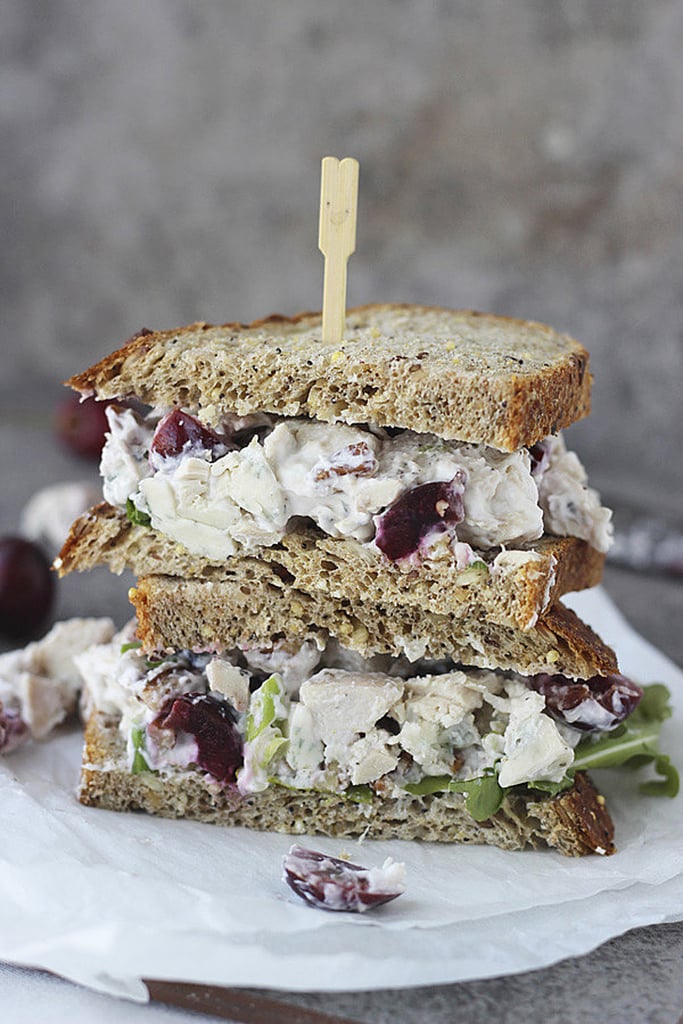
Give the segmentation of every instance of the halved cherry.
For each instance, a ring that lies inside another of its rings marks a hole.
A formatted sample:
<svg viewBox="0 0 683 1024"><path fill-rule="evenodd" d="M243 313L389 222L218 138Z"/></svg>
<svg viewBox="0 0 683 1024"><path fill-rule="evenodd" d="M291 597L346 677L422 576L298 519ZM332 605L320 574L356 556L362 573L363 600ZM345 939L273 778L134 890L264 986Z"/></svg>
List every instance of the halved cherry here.
<svg viewBox="0 0 683 1024"><path fill-rule="evenodd" d="M217 458L224 454L232 447L225 439L203 424L195 417L179 409L174 409L161 419L155 431L151 445L151 450L163 458L175 457L184 452L189 452L194 450L211 452L212 456Z"/></svg>
<svg viewBox="0 0 683 1024"><path fill-rule="evenodd" d="M380 868L370 869L302 847L295 843L283 860L283 878L293 891L311 906L330 911L362 912L393 900L405 891L403 865L387 862Z"/></svg>
<svg viewBox="0 0 683 1024"><path fill-rule="evenodd" d="M201 693L190 693L171 699L152 724L149 730L166 729L191 734L195 738L198 750L197 765L221 782L235 782L237 771L243 762L243 750L242 739L235 723L235 712L226 702Z"/></svg>
<svg viewBox="0 0 683 1024"><path fill-rule="evenodd" d="M464 489L464 478L459 474L450 481L442 481L423 484L404 493L382 514L375 519L377 529L376 544L391 561L401 560L415 553L419 548L421 541L431 532L445 530L462 522L464 515L463 493Z"/></svg>
<svg viewBox="0 0 683 1024"><path fill-rule="evenodd" d="M632 713L643 696L643 689L623 675L613 674L604 677L595 676L587 680L573 680L560 675L539 674L529 680L530 685L545 697L547 711L553 716L583 731L607 731L613 729Z"/></svg>

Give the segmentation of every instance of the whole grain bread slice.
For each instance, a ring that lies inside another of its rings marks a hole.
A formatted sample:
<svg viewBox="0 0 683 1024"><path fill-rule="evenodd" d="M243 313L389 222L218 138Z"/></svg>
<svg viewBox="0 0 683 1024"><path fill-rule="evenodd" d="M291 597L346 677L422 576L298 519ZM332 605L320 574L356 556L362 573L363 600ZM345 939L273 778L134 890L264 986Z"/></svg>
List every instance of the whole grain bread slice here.
<svg viewBox="0 0 683 1024"><path fill-rule="evenodd" d="M411 661L421 658L447 658L464 665L511 670L527 675L543 672L558 673L580 679L617 672L617 661L613 651L572 612L558 603L532 629L524 631L477 618L427 612L415 607L333 599L319 592L313 595L294 589L265 563L256 563L233 573L232 578L205 582L162 575L141 577L129 594L138 618L138 637L146 651L170 651L182 648L197 651L231 650L237 647L269 647L279 640L316 642L322 647L331 637L367 658L376 654L406 655Z"/></svg>
<svg viewBox="0 0 683 1024"><path fill-rule="evenodd" d="M573 788L553 798L514 792L507 795L501 809L485 822L476 822L467 811L463 793L387 799L374 796L371 802L357 803L334 794L290 790L273 784L261 793L242 796L234 785L219 786L202 771L170 769L160 775L150 772L130 773L117 719L94 710L87 723L78 798L83 804L118 811L143 811L169 818L191 818L202 822L295 834L321 834L340 837L365 836L372 839L402 839L490 845L510 850L550 847L567 856L614 853L614 827L606 805L588 776L578 772Z"/></svg>
<svg viewBox="0 0 683 1024"><path fill-rule="evenodd" d="M374 423L486 444L507 451L531 444L589 414L591 377L588 371L588 353L577 341L542 324L470 311L457 311L413 305L370 305L347 311L345 338L339 346L323 342L320 313L303 313L293 317L272 316L248 325L233 323L215 326L200 322L172 331L140 331L119 350L65 383L83 394L109 399L133 396L152 406L179 406L211 423L227 410L242 415L259 410L289 416L308 416L327 422Z"/></svg>
<svg viewBox="0 0 683 1024"><path fill-rule="evenodd" d="M352 539L333 538L312 526L301 526L273 547L259 549L258 556L235 556L226 563L191 554L187 549L149 527L132 525L121 512L103 502L79 518L73 525L56 565L61 575L106 564L115 574L129 568L138 576L160 573L181 577L213 580L230 579L233 573L259 572L258 562L266 562L281 579L307 594L321 593L336 600L367 601L404 606L461 618L485 616L489 621L528 630L563 594L596 585L601 577L605 556L578 538L545 537L524 550L482 553L489 571L458 570L450 561L424 562L419 568L390 562L377 551Z"/></svg>

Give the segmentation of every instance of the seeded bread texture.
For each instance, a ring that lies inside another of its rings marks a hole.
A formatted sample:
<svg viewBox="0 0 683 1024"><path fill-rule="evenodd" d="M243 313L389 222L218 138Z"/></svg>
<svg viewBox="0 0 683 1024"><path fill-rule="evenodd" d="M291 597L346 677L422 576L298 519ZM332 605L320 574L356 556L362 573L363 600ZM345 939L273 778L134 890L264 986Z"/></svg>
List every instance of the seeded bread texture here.
<svg viewBox="0 0 683 1024"><path fill-rule="evenodd" d="M117 720L96 711L91 714L87 724L78 799L85 805L119 811L142 811L169 818L191 818L202 822L295 834L321 834L340 837L364 836L371 839L402 839L490 845L510 850L550 847L569 857L597 852L613 854L613 825L605 804L587 775L578 772L574 788L554 798L534 798L520 794L508 794L500 810L486 822L477 822L466 812L464 795L455 793L397 800L374 797L371 803L356 803L335 795L294 791L273 785L258 795L241 796L235 786L220 786L199 770L179 770L157 775L147 772L130 774Z"/></svg>
<svg viewBox="0 0 683 1024"><path fill-rule="evenodd" d="M313 596L284 584L268 565L263 565L261 573L227 581L194 581L163 575L140 578L129 596L135 608L138 621L137 635L148 652L181 649L204 651L230 650L236 647L269 647L278 640L317 642L322 647L331 637L367 658L375 654L407 655L411 661L421 657L448 658L465 665L513 670L528 675L546 671L581 679L617 671L616 655L572 612L558 604L531 630L523 631L470 617L461 619L408 607L334 600L319 593Z"/></svg>
<svg viewBox="0 0 683 1024"><path fill-rule="evenodd" d="M320 313L305 313L291 318L276 316L247 325L235 323L215 326L200 322L173 331L141 331L119 350L65 383L83 394L109 399L134 396L151 406L178 406L214 422L227 410L243 415L260 410L287 416L308 416L327 422L374 423L486 444L508 451L533 443L589 414L591 381L586 350L576 341L541 324L474 312L405 305L375 305L348 310L344 340L338 346L323 342Z"/></svg>
<svg viewBox="0 0 683 1024"><path fill-rule="evenodd" d="M371 601L389 605L401 605L458 617L485 616L492 622L528 629L562 594L596 585L601 577L605 556L581 540L546 536L523 551L506 553L494 563L496 551L484 553L483 558L491 567L489 575L457 570L451 561L426 562L416 568L390 562L379 552L353 540L330 537L314 527L302 526L273 547L260 549L257 556L235 556L225 563L190 554L187 549L149 527L135 526L113 507L102 503L77 519L59 557L59 574L87 570L104 562L115 574L129 568L138 576L160 573L181 577L211 579L254 578L264 561L281 580L306 593L320 592L335 600Z"/></svg>

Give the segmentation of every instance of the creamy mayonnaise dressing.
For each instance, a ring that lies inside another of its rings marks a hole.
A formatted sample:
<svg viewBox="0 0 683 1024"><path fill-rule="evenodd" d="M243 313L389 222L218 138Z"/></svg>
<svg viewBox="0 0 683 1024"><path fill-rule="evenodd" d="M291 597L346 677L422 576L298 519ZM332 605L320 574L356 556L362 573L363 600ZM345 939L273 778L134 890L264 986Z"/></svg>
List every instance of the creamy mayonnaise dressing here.
<svg viewBox="0 0 683 1024"><path fill-rule="evenodd" d="M482 445L467 444L405 430L392 436L384 431L294 418L272 420L265 437L256 434L244 448L219 454L188 444L181 454L165 458L149 451L158 415L143 421L130 409L108 409L110 429L101 462L105 501L123 509L129 500L150 519L152 526L198 555L219 560L245 550L276 544L299 517L309 520L330 536L351 538L373 547L384 512L403 495L427 483L456 481L462 496L464 516L459 524L438 524L420 540L419 557L452 557L462 569L475 560L474 549L523 545L537 539L545 532L584 538L603 551L610 544L610 511L601 507L598 494L587 486L584 468L559 438L548 439L543 469L532 474L528 449L507 453Z"/></svg>

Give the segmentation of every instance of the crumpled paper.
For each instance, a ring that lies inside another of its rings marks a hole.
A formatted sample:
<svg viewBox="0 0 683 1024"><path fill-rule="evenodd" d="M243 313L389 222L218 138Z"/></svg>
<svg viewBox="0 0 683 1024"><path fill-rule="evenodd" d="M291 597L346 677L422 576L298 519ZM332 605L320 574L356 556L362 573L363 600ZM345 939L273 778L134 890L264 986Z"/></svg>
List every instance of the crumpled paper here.
<svg viewBox="0 0 683 1024"><path fill-rule="evenodd" d="M618 853L612 857L565 858L551 851L506 852L490 848L402 842L313 839L304 842L332 855L346 855L369 868L390 856L407 864L407 892L396 901L367 915L330 914L301 904L281 880L281 860L294 838L82 807L74 798L81 748L81 735L74 729L47 743L30 745L0 760L0 959L20 965L44 968L97 990L141 1000L148 998L142 978L308 991L353 990L427 985L495 976L544 967L568 956L582 954L631 927L683 919L683 801L639 796L632 772L594 772L616 822ZM675 713L663 729L662 747L681 763L677 738L683 728L683 672L630 629L600 588L568 601L618 651L622 670L642 682L664 681L672 690Z"/></svg>

